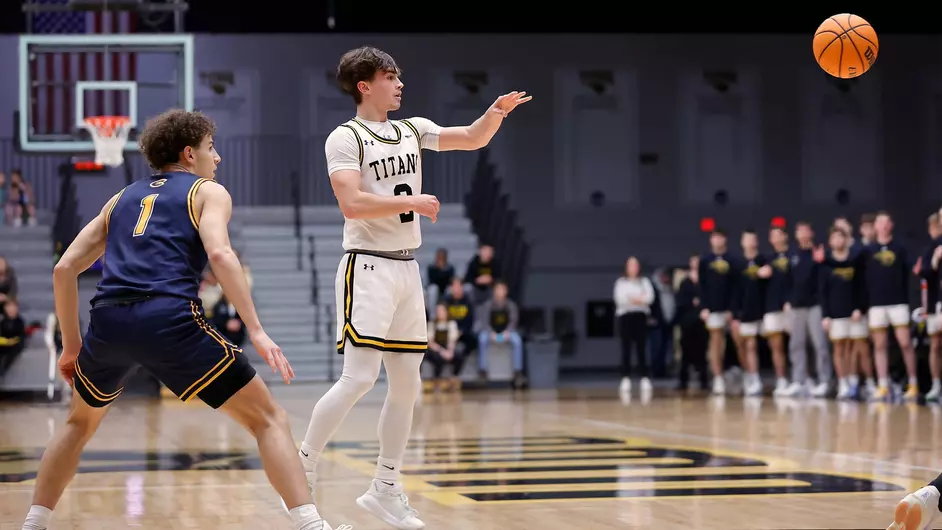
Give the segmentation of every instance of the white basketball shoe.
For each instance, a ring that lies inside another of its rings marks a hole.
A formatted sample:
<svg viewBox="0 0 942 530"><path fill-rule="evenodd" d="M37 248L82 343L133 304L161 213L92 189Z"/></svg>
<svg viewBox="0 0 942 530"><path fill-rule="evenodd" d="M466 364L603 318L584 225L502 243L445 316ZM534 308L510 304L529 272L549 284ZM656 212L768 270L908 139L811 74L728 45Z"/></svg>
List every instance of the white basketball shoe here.
<svg viewBox="0 0 942 530"><path fill-rule="evenodd" d="M929 485L905 496L896 507L894 515L894 522L888 526L887 530L925 530L930 529L933 521L940 513L939 508L940 492L936 487Z"/></svg>
<svg viewBox="0 0 942 530"><path fill-rule="evenodd" d="M404 493L401 483L391 486L386 483L378 485L379 480L374 479L368 491L355 501L362 508L388 524L399 530L420 530L425 528L425 523L418 519L418 512L410 506L408 498Z"/></svg>

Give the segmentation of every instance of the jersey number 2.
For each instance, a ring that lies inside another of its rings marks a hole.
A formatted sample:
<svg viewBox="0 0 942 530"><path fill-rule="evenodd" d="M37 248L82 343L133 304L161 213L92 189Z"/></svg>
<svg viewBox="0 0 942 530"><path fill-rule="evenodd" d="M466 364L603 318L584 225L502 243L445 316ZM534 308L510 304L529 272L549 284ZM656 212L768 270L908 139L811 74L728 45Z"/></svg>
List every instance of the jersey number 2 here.
<svg viewBox="0 0 942 530"><path fill-rule="evenodd" d="M155 202L159 194L152 194L143 198L140 203L141 211L133 232L134 237L140 236L144 234L153 212Z"/></svg>
<svg viewBox="0 0 942 530"><path fill-rule="evenodd" d="M394 194L398 196L399 195L407 195L411 196L413 194L410 186L404 183L400 183L394 187ZM399 216L401 223L408 223L414 221L414 211L409 211L411 212L400 214Z"/></svg>

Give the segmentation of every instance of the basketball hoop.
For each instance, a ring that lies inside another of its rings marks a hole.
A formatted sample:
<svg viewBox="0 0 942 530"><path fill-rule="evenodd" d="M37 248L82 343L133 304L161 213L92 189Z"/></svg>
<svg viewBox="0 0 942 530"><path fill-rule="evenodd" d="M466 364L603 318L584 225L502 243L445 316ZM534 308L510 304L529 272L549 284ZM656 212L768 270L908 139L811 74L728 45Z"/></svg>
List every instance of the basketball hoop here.
<svg viewBox="0 0 942 530"><path fill-rule="evenodd" d="M93 116L84 119L85 127L91 134L96 152L95 162L112 167L120 167L123 163L123 153L130 130L130 118L126 116Z"/></svg>

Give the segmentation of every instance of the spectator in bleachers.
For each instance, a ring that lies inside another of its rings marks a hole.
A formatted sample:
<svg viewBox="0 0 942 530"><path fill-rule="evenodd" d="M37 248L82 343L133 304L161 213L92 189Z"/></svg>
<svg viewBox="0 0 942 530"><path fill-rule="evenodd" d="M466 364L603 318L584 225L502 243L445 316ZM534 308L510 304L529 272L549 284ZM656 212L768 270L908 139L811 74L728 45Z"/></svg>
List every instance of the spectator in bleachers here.
<svg viewBox="0 0 942 530"><path fill-rule="evenodd" d="M492 246L485 244L480 245L478 254L469 262L464 280L471 288L472 299L477 303L483 302L489 298L493 287L497 280L498 267L494 255L494 250Z"/></svg>
<svg viewBox="0 0 942 530"><path fill-rule="evenodd" d="M211 269L207 268L203 275L203 280L200 287L199 294L200 300L208 318L213 318L213 312L217 304L223 297L222 288Z"/></svg>
<svg viewBox="0 0 942 530"><path fill-rule="evenodd" d="M689 266L686 276L680 283L677 290L675 323L679 327L680 333L681 362L678 374L678 391L687 391L688 385L690 368L695 368L698 372L701 390L708 390L708 374L706 360L706 351L709 338L705 323L700 317L701 307L701 300L699 274L699 255L694 255L689 258Z"/></svg>
<svg viewBox="0 0 942 530"><path fill-rule="evenodd" d="M613 291L613 297L615 304L615 313L618 320L621 345L621 379L619 391L623 397L631 393L631 377L632 357L635 357L640 379L640 390L642 395L649 395L653 389L647 362L647 348L648 320L651 313L651 306L655 300L655 294L652 282L641 274L641 267L638 259L633 256L626 260L623 275L616 280Z"/></svg>
<svg viewBox="0 0 942 530"><path fill-rule="evenodd" d="M3 222L4 225L12 224L12 219L13 215L12 208L9 204L9 194L5 172L0 172L0 206L2 206L3 214L4 215Z"/></svg>
<svg viewBox="0 0 942 530"><path fill-rule="evenodd" d="M667 368L673 357L673 340L674 318L676 311L675 293L671 281L671 271L667 268L658 268L652 276L652 281L655 291L655 303L652 307L652 317L654 321L650 328L649 339L651 366L651 373L654 378L660 378L666 376Z"/></svg>
<svg viewBox="0 0 942 530"><path fill-rule="evenodd" d="M469 357L478 348L478 340L475 332L474 303L466 292L461 278L452 277L448 292L442 298L440 303L446 307L449 319L456 322L459 332L458 341L462 346L462 352L465 358Z"/></svg>
<svg viewBox="0 0 942 530"><path fill-rule="evenodd" d="M6 373L9 368L23 350L27 336L25 323L19 313L19 309L15 299L9 298L3 306L0 316L0 376Z"/></svg>
<svg viewBox="0 0 942 530"><path fill-rule="evenodd" d="M234 305L230 303L224 294L215 305L212 311L212 320L213 324L224 336L228 341L238 346L242 346L246 338L247 334L245 326L236 310Z"/></svg>
<svg viewBox="0 0 942 530"><path fill-rule="evenodd" d="M439 248L436 252L434 263L430 264L427 269L427 307L431 309L436 307L440 298L445 294L453 277L455 276L455 269L448 261L448 254L447 250L443 248Z"/></svg>
<svg viewBox="0 0 942 530"><path fill-rule="evenodd" d="M458 347L458 341L460 333L456 322L449 318L447 306L440 304L435 307L435 317L428 323L428 350L426 358L433 366L433 383L435 391L459 390L461 386L459 376L465 360L464 354ZM452 377L447 380L443 378L444 369L446 365L451 365Z"/></svg>
<svg viewBox="0 0 942 530"><path fill-rule="evenodd" d="M0 308L2 308L5 302L9 299L16 299L18 292L18 284L15 272L13 268L4 256L0 256Z"/></svg>
<svg viewBox="0 0 942 530"><path fill-rule="evenodd" d="M11 180L8 195L7 205L12 209L13 226L21 226L25 220L29 226L36 226L36 215L31 186L23 179L21 170L15 168L11 173Z"/></svg>
<svg viewBox="0 0 942 530"><path fill-rule="evenodd" d="M512 364L514 372L513 384L515 388L521 388L526 385L526 379L523 373L523 344L521 335L516 331L519 320L519 313L517 305L508 298L508 287L503 281L497 280L493 285L492 298L481 305L479 309L477 327L479 334L479 346L478 359L479 377L483 380L487 380L488 376L487 367L487 355L489 345L497 343L505 343L510 345L512 349Z"/></svg>

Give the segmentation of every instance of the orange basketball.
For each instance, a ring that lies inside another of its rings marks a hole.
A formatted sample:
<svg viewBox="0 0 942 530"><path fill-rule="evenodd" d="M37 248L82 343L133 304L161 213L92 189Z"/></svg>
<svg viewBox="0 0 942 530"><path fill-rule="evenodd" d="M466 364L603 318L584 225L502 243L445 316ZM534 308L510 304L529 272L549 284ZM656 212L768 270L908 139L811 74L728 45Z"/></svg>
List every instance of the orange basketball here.
<svg viewBox="0 0 942 530"><path fill-rule="evenodd" d="M877 35L872 26L861 17L851 14L838 14L827 19L818 27L813 40L813 48L815 59L821 68L833 76L846 79L860 76L871 68L877 58L879 47Z"/></svg>

